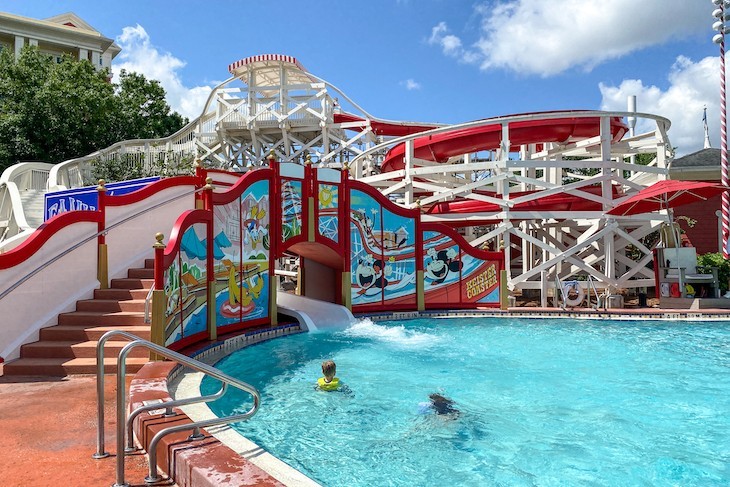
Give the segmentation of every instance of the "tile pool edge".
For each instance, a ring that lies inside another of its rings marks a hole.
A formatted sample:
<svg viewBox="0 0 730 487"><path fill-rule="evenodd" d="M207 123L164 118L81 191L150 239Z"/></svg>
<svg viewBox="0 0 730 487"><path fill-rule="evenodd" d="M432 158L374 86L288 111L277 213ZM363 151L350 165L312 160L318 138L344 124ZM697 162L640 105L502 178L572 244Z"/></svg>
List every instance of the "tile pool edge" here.
<svg viewBox="0 0 730 487"><path fill-rule="evenodd" d="M625 321L634 320L648 320L669 321L684 320L707 321L730 321L730 310L708 310L665 309L653 308L631 310L623 309L596 310L592 309L526 308L509 308L508 310L488 309L464 310L447 310L401 311L358 314L355 318L368 318L374 321L386 321L422 318L473 318L477 317L542 319L543 318L560 318Z"/></svg>
<svg viewBox="0 0 730 487"><path fill-rule="evenodd" d="M206 428L207 432L236 454L264 471L278 481L287 486L322 487L318 483L271 454L226 424L221 426ZM269 330L246 333L211 345L192 355L195 359L213 366L218 361L233 352L261 342L306 331L297 324L280 326ZM185 372L183 367L177 366L168 379L171 396L177 398L200 396L200 387L204 374L195 372ZM200 421L217 417L204 402L179 408L193 421Z"/></svg>

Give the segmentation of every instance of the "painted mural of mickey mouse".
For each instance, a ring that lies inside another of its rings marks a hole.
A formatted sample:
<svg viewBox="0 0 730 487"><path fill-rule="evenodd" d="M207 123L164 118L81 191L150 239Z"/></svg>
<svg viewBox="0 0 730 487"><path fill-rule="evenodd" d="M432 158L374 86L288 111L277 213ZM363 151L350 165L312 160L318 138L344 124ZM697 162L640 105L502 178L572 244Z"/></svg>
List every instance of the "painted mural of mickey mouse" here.
<svg viewBox="0 0 730 487"><path fill-rule="evenodd" d="M390 274L391 270L381 259L373 260L372 255L366 255L363 259L359 260L358 265L355 271L355 277L361 288L360 293L364 293L370 289L381 289L387 287L389 282L386 276Z"/></svg>
<svg viewBox="0 0 730 487"><path fill-rule="evenodd" d="M459 272L463 266L461 260L455 260L457 253L454 248L449 248L445 250L441 250L437 252L435 248L430 248L427 253L431 259L426 265L424 275L431 280L431 284L435 285L443 283L450 272Z"/></svg>

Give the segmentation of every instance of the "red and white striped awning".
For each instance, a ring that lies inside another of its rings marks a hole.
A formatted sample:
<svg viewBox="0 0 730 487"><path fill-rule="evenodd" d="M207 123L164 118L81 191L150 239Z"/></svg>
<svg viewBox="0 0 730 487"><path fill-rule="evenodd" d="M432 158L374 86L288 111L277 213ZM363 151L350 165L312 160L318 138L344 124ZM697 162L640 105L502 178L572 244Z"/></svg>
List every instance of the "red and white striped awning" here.
<svg viewBox="0 0 730 487"><path fill-rule="evenodd" d="M228 69L231 74L237 75L236 71L243 67L249 67L255 64L259 66L264 66L273 63L287 63L295 65L300 70L306 72L306 69L294 58L295 57L277 54L266 54L262 55L248 57L235 62L229 65Z"/></svg>
<svg viewBox="0 0 730 487"><path fill-rule="evenodd" d="M316 80L309 75L304 67L292 56L269 54L245 58L229 65L229 71L243 82L254 87L273 87L282 85L282 73L286 71L285 85L309 84Z"/></svg>

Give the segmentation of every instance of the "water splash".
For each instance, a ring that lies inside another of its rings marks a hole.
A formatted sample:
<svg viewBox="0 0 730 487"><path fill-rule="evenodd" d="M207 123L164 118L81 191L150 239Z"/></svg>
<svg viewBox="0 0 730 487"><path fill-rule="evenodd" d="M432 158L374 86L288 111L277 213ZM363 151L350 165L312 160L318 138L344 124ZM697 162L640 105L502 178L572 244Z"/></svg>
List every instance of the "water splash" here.
<svg viewBox="0 0 730 487"><path fill-rule="evenodd" d="M370 318L364 318L357 321L345 330L341 332L346 336L357 338L364 338L387 343L406 348L426 348L434 345L441 341L441 337L434 335L406 328L402 325L394 326L387 326L374 323Z"/></svg>

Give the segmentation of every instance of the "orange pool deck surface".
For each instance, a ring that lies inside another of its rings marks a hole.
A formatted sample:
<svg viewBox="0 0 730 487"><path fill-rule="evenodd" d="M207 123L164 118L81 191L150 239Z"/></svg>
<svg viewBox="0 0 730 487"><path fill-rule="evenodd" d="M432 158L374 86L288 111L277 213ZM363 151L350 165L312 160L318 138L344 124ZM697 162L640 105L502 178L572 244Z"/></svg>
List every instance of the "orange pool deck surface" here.
<svg viewBox="0 0 730 487"><path fill-rule="evenodd" d="M3 453L0 457L0 487L41 487L46 486L83 487L110 486L115 483L116 471L115 445L116 439L115 410L116 375L107 375L105 381L105 449L112 456L98 461L91 456L96 450L97 405L95 376L72 376L64 378L34 377L4 377L0 363L0 436L3 440ZM511 308L507 313L494 310L490 313L516 317L536 316L575 317L600 314L602 318L661 318L671 314L671 318L694 318L690 314L701 314L704 319L730 319L730 310L708 309L696 311L649 308L613 310L609 313L583 309L557 310L553 308ZM132 487L145 487L144 478L149 473L146 457L140 453L127 456L125 462L125 481ZM174 487L173 482L163 481L153 485ZM133 377L128 377L127 391Z"/></svg>
<svg viewBox="0 0 730 487"><path fill-rule="evenodd" d="M114 455L116 433L114 425L115 409L116 376L107 376L105 382L106 451L112 456L99 460L92 459L92 455L96 450L97 418L96 381L95 376L74 376L61 379L45 377L10 377L0 376L0 435L3 441L3 452L0 456L0 485L4 487L42 487L46 486L85 487L111 486L116 481L116 459ZM125 480L132 487L145 486L144 478L148 473L148 464L143 454L133 454L125 459ZM175 485L168 482L156 485Z"/></svg>

